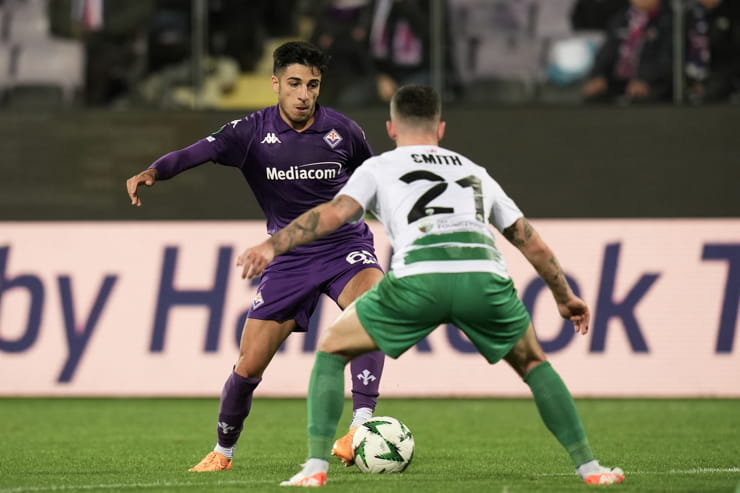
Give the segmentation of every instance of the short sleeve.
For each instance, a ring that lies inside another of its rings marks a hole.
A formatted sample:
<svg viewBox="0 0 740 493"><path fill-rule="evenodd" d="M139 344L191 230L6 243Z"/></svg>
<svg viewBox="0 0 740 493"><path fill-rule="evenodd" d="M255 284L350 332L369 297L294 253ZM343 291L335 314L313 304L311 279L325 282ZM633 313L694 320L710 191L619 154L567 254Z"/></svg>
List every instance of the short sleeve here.
<svg viewBox="0 0 740 493"><path fill-rule="evenodd" d="M493 198L494 198L489 219L489 221L497 230L501 232L516 222L519 218L523 217L523 214L514 201L507 195L499 184L495 180L491 180L494 188Z"/></svg>
<svg viewBox="0 0 740 493"><path fill-rule="evenodd" d="M346 195L357 201L362 207L364 211L374 213L377 193L377 182L367 163L356 169L342 189L336 195Z"/></svg>

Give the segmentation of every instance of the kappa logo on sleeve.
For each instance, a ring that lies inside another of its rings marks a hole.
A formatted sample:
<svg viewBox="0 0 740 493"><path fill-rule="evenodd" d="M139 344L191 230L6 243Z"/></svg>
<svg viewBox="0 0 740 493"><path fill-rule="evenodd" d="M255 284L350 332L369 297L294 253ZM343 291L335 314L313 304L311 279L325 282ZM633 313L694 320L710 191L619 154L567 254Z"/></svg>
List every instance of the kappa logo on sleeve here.
<svg viewBox="0 0 740 493"><path fill-rule="evenodd" d="M324 141L328 143L331 148L335 148L343 139L341 135L334 129L332 129L323 137Z"/></svg>

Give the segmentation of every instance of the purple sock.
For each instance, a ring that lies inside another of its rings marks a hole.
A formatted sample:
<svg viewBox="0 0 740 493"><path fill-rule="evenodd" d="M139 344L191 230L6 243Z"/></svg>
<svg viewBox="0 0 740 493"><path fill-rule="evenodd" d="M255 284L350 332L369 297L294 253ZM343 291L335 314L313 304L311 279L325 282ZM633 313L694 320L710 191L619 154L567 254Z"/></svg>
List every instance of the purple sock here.
<svg viewBox="0 0 740 493"><path fill-rule="evenodd" d="M243 377L233 372L224 385L221 396L218 420L218 444L224 447L234 447L243 429L243 424L251 409L253 392L262 379L257 377Z"/></svg>
<svg viewBox="0 0 740 493"><path fill-rule="evenodd" d="M379 393L379 387L385 359L385 355L380 351L376 351L367 353L352 360L350 364L352 383L353 409L366 408L375 409L376 404Z"/></svg>

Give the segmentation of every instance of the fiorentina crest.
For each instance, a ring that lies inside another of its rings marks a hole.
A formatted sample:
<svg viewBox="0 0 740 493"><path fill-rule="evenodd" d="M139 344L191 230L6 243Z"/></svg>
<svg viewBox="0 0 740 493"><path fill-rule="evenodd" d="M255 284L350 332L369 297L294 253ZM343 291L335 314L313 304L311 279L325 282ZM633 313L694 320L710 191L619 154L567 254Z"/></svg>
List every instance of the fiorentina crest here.
<svg viewBox="0 0 740 493"><path fill-rule="evenodd" d="M339 133L334 129L332 129L323 137L324 141L328 143L330 147L335 148L343 139Z"/></svg>

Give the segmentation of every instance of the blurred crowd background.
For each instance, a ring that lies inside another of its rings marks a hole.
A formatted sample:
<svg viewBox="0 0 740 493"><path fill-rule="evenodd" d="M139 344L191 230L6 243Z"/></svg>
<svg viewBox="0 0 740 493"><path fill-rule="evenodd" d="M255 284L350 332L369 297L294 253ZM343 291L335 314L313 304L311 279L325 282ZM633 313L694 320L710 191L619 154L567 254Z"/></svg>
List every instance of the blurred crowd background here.
<svg viewBox="0 0 740 493"><path fill-rule="evenodd" d="M322 85L321 102L339 107L384 105L397 85L416 81L438 87L447 102L476 105L510 103L601 104L740 104L740 0L0 0L0 109L51 107L191 109L234 109L262 107L276 102L268 81L272 71L271 50L288 39L304 39L319 45L332 57Z"/></svg>

